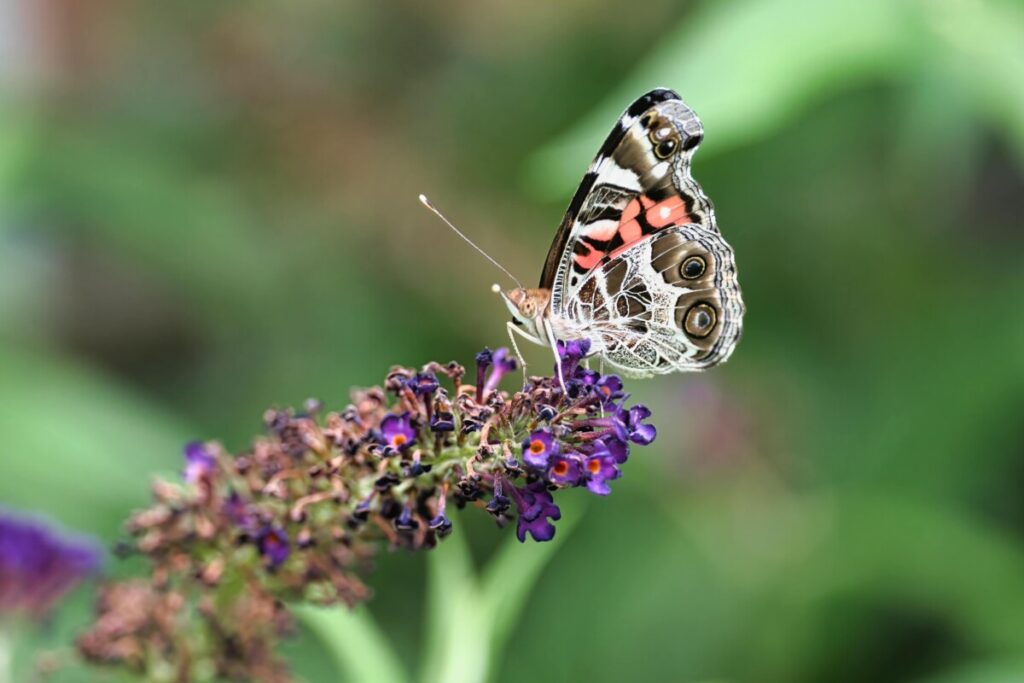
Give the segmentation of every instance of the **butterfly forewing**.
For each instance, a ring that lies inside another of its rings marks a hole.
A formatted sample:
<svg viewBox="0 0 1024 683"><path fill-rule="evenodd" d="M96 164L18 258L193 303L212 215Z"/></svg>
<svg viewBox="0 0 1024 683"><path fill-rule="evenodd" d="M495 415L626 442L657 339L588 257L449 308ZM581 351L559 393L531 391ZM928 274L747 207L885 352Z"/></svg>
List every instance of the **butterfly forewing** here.
<svg viewBox="0 0 1024 683"><path fill-rule="evenodd" d="M541 287L552 289L552 310L558 314L565 299L571 296L588 272L634 243L665 227L690 223L705 225L716 231L712 206L690 174L690 158L704 136L700 121L672 90L659 89L642 96L626 111L601 148L580 185L555 238L541 278Z"/></svg>

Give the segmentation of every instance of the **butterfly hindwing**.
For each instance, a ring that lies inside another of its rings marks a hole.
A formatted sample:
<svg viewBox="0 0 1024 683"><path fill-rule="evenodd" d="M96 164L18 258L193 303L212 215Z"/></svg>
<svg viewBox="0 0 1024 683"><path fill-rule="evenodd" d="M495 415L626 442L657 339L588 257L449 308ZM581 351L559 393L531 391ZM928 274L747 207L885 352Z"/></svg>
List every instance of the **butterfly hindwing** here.
<svg viewBox="0 0 1024 683"><path fill-rule="evenodd" d="M560 315L565 304L581 286L587 274L651 235L672 225L697 224L717 233L712 205L690 174L690 158L703 137L701 122L672 90L658 89L644 95L629 107L605 141L576 192L550 250L541 279L541 287L552 289L552 314Z"/></svg>
<svg viewBox="0 0 1024 683"><path fill-rule="evenodd" d="M595 350L605 361L624 374L640 376L706 368L724 361L731 353L739 337L744 309L737 281L733 251L717 232L696 224L666 227L649 239L636 242L589 272L583 279L574 297L566 301L565 320L586 330Z"/></svg>

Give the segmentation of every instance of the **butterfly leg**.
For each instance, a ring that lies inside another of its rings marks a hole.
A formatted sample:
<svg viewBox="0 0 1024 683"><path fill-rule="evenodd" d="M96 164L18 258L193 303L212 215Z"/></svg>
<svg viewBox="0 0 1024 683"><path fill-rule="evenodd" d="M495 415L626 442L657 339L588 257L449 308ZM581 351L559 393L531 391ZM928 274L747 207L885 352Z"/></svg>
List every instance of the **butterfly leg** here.
<svg viewBox="0 0 1024 683"><path fill-rule="evenodd" d="M554 354L556 367L560 385L564 393L567 395L567 390L564 377L561 360L558 354L557 339L555 335L549 319L545 318L542 323L550 348Z"/></svg>
<svg viewBox="0 0 1024 683"><path fill-rule="evenodd" d="M518 347L514 334L520 332L513 322L507 322L507 329L512 347L521 366L523 375L523 385L526 386L527 382L527 364Z"/></svg>

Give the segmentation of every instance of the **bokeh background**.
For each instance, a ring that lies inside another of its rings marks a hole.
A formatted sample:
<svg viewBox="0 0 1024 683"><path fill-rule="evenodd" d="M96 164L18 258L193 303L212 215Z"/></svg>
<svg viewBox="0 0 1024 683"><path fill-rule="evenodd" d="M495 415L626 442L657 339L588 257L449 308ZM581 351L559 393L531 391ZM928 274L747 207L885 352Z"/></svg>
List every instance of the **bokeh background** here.
<svg viewBox="0 0 1024 683"><path fill-rule="evenodd" d="M695 175L715 203L722 231L735 248L748 311L744 338L729 364L707 373L632 383L637 397L653 407L660 440L633 459L610 499L592 500L542 573L495 669L495 680L991 683L1024 679L1024 6L1011 0L618 2L612 0L250 3L0 0L0 505L34 510L113 544L125 514L146 502L149 478L179 469L184 440L219 437L234 450L260 430L262 410L315 396L343 406L349 386L377 383L392 364L471 359L478 348L503 344L505 311L487 288L500 275L416 203L421 191L525 281L536 278L567 199L603 137L630 100L656 85L676 88L703 119L707 138L695 158ZM395 554L381 558L371 611L411 672L425 657L424 557ZM87 620L90 596L84 590L22 648L53 647ZM339 680L321 642L304 631L293 645L297 669L311 682ZM481 563L506 538L481 514L455 520ZM543 368L547 352L529 348L527 358ZM139 570L111 560L113 573Z"/></svg>

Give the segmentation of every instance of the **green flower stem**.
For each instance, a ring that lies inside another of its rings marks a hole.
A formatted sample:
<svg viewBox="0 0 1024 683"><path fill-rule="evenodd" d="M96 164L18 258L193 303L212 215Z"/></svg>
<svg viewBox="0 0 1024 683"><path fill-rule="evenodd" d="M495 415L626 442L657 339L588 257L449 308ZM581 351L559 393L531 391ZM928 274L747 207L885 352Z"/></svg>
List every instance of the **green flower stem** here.
<svg viewBox="0 0 1024 683"><path fill-rule="evenodd" d="M462 534L454 534L428 556L428 624L426 652L421 678L423 682L474 683L489 680L538 577L557 549L563 545L582 514L583 509L574 509L560 521L556 538L549 543L523 545L510 536L479 577L474 571L468 548Z"/></svg>
<svg viewBox="0 0 1024 683"><path fill-rule="evenodd" d="M13 638L9 631L0 626L0 683L13 683L14 679L13 674Z"/></svg>
<svg viewBox="0 0 1024 683"><path fill-rule="evenodd" d="M344 680L349 681L372 681L376 683L409 683L410 679L394 650L367 609L363 606L351 610L343 606L321 607L305 605L293 607L293 614L323 641Z"/></svg>

